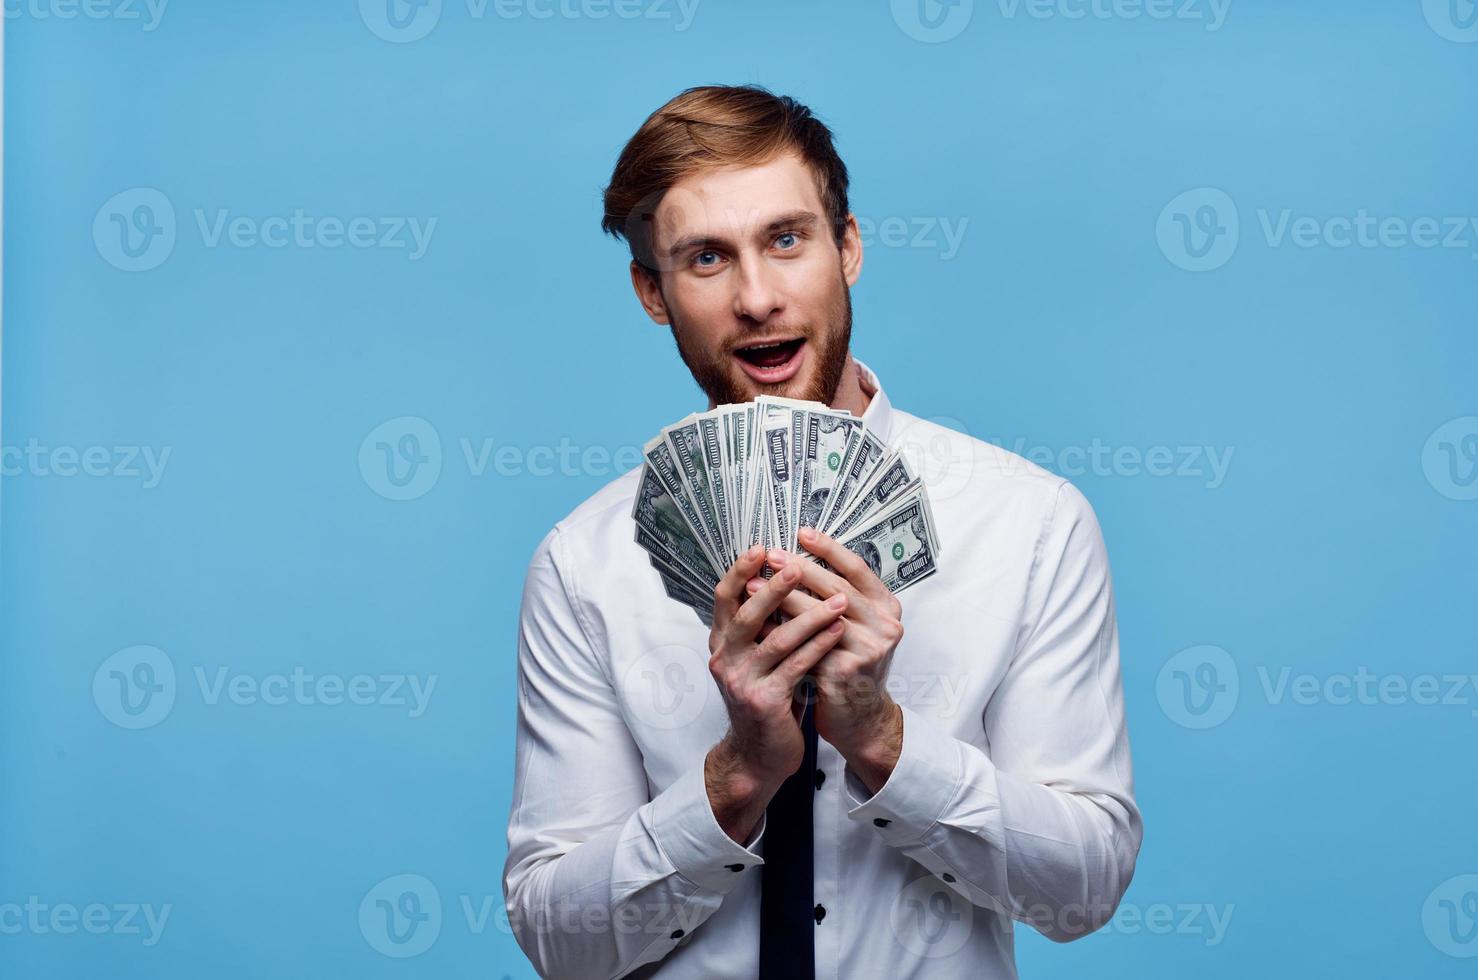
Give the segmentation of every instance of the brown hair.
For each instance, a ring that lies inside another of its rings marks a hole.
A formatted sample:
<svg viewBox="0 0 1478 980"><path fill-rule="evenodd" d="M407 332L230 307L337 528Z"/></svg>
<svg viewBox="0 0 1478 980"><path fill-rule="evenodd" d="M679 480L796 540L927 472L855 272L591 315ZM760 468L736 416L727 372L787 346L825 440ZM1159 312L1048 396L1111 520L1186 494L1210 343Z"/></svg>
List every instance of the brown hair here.
<svg viewBox="0 0 1478 980"><path fill-rule="evenodd" d="M685 90L650 115L624 147L604 194L603 231L629 243L633 258L656 279L659 264L651 254L651 230L654 212L667 190L679 180L702 169L727 165L759 165L786 151L797 151L814 176L827 219L840 246L849 214L847 169L833 147L832 133L805 105L756 85L735 86L699 86Z"/></svg>

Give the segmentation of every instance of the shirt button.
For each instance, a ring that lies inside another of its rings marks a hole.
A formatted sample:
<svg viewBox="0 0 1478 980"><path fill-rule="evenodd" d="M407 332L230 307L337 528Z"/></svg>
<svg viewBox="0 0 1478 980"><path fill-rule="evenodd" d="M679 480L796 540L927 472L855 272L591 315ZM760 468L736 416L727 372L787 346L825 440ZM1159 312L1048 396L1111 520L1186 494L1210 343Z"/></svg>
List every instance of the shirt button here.
<svg viewBox="0 0 1478 980"><path fill-rule="evenodd" d="M816 922L819 923L823 920L826 914L826 910L823 904L817 904L814 910L814 914Z"/></svg>
<svg viewBox="0 0 1478 980"><path fill-rule="evenodd" d="M680 928L675 930L671 934L671 938L676 939L683 937L685 931Z"/></svg>
<svg viewBox="0 0 1478 980"><path fill-rule="evenodd" d="M956 877L947 872L946 872L941 875L943 880L948 883L952 883L956 881Z"/></svg>
<svg viewBox="0 0 1478 980"><path fill-rule="evenodd" d="M815 776L815 786L818 790L825 781L826 775L824 771L817 769Z"/></svg>
<svg viewBox="0 0 1478 980"><path fill-rule="evenodd" d="M736 864L725 865L729 870L736 873L743 871L746 866L742 863L734 863Z"/></svg>
<svg viewBox="0 0 1478 980"><path fill-rule="evenodd" d="M875 818L873 821L874 825L878 827L887 827L891 821L889 819L881 818Z"/></svg>

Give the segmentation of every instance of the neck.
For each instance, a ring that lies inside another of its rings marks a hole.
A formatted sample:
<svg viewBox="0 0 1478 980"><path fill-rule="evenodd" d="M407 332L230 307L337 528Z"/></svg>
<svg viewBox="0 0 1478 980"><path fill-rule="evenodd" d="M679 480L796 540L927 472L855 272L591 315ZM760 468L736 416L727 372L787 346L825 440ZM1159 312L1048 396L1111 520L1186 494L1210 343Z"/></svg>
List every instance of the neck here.
<svg viewBox="0 0 1478 980"><path fill-rule="evenodd" d="M849 351L837 389L831 403L831 408L847 410L855 416L861 416L870 402L873 392L863 387L859 370Z"/></svg>

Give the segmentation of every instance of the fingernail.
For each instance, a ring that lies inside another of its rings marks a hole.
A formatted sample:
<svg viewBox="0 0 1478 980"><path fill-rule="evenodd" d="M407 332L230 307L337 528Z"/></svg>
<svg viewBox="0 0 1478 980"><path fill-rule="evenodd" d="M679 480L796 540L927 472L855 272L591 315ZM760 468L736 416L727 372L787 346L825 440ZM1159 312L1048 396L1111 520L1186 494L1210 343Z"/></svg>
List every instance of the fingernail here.
<svg viewBox="0 0 1478 980"><path fill-rule="evenodd" d="M746 587L749 592L754 592L763 586L763 579L756 577L755 578L751 578L746 581Z"/></svg>
<svg viewBox="0 0 1478 980"><path fill-rule="evenodd" d="M839 619L828 625L826 632L834 634L842 631L845 626L845 620Z"/></svg>
<svg viewBox="0 0 1478 980"><path fill-rule="evenodd" d="M799 578L801 574L801 569L797 566L791 566L782 570L779 574L788 582L793 582Z"/></svg>
<svg viewBox="0 0 1478 980"><path fill-rule="evenodd" d="M785 551L780 550L770 550L766 556L771 565L779 565L784 564L786 557Z"/></svg>
<svg viewBox="0 0 1478 980"><path fill-rule="evenodd" d="M833 610L841 610L847 605L847 597L844 593L839 593L826 600L826 606Z"/></svg>
<svg viewBox="0 0 1478 980"><path fill-rule="evenodd" d="M803 540L810 540L814 538L816 532L810 527L806 526L799 529L798 536Z"/></svg>

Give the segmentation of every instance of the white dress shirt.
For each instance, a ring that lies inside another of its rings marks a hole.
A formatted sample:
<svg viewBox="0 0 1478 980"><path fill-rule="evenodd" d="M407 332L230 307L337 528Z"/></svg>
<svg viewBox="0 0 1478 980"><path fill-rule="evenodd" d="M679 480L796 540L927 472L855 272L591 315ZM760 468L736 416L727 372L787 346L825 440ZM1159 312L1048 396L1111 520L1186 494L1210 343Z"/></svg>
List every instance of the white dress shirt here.
<svg viewBox="0 0 1478 980"><path fill-rule="evenodd" d="M1108 921L1133 876L1143 828L1133 794L1110 572L1099 526L1087 500L1068 482L1001 448L893 408L870 369L858 364L870 401L863 417L878 438L915 455L928 489L942 547L939 572L899 595L904 633L890 665L888 689L904 716L901 756L886 783L872 795L834 747L820 739L814 817L815 968L817 978L1013 978L1016 919L1061 942L1085 935ZM632 507L638 469L613 480L557 524L537 547L527 573L519 626L516 765L503 884L510 924L523 950L543 977L589 980L626 977L756 978L765 819L742 847L717 824L704 787L704 757L729 728L725 703L708 669L708 630L692 610L667 597L633 534Z"/></svg>

